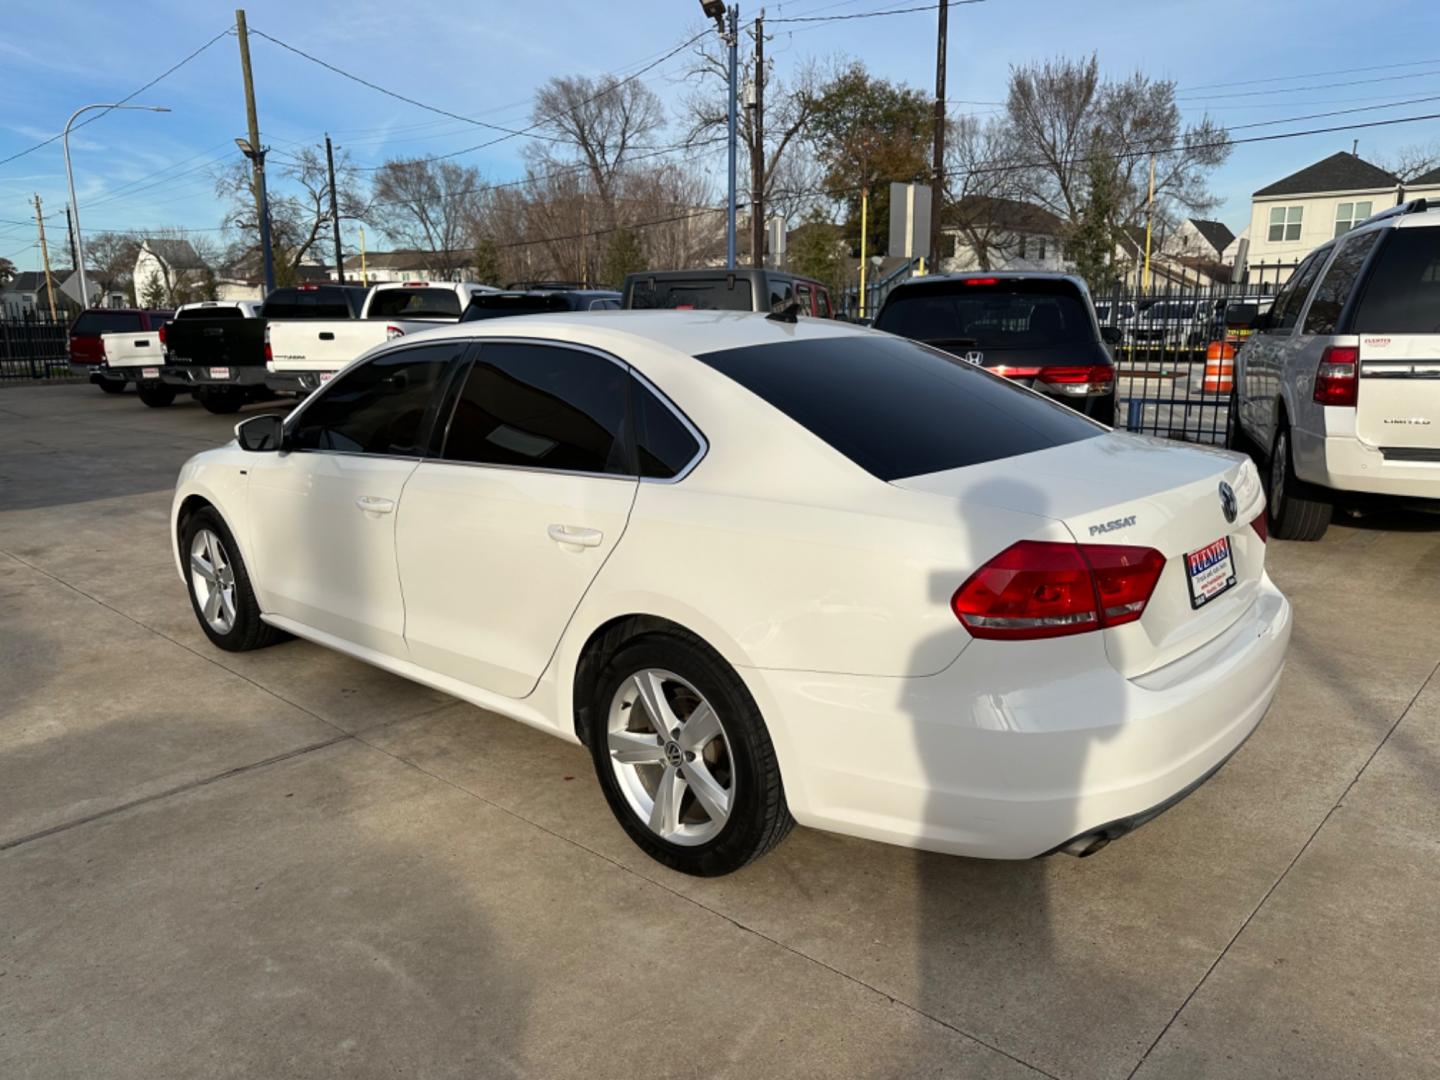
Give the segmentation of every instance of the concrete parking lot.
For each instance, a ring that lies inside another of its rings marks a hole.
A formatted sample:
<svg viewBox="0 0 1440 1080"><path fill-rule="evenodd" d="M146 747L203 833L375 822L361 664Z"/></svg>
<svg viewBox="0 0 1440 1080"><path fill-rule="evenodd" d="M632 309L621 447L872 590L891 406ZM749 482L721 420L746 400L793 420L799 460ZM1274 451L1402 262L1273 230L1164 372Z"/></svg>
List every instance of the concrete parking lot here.
<svg viewBox="0 0 1440 1080"><path fill-rule="evenodd" d="M232 422L184 401L162 411L82 385L0 387L0 1077L1084 1077L1421 1077L1440 1071L1440 518L1398 515L1338 524L1319 545L1270 544L1270 570L1297 610L1291 658L1273 709L1255 736L1214 780L1177 808L1093 858L993 863L921 854L799 829L778 851L730 879L694 880L664 870L634 849L607 812L584 751L303 642L237 656L212 649L195 623L166 545L170 486L183 459L228 437Z"/></svg>

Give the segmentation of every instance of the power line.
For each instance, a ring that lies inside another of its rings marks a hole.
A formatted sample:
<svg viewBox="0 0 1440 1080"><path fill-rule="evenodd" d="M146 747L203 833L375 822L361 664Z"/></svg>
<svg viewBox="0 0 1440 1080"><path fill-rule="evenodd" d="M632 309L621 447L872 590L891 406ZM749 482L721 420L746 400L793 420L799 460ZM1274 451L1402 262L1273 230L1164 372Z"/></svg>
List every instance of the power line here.
<svg viewBox="0 0 1440 1080"><path fill-rule="evenodd" d="M233 25L227 27L184 58L145 84L121 99L114 104L125 104L152 87L197 57L221 39L233 31ZM0 160L1 166L60 140L64 136L63 131L25 149ZM113 109L104 109L75 126L72 130L77 130L107 115Z"/></svg>
<svg viewBox="0 0 1440 1080"><path fill-rule="evenodd" d="M1353 114L1359 112L1380 110L1440 100L1440 94L1348 109L1335 110L1273 120L1236 125L1226 125L1227 131L1234 131L1328 117Z"/></svg>
<svg viewBox="0 0 1440 1080"><path fill-rule="evenodd" d="M1361 85L1440 75L1440 70L1430 71L1329 83L1315 84L1305 86L1267 89L1221 94L1197 95L1186 97L1177 97L1177 100L1216 100L1246 97L1264 96L1349 86Z"/></svg>
<svg viewBox="0 0 1440 1080"><path fill-rule="evenodd" d="M1235 80L1223 82L1197 85L1179 88L1178 92L1183 93L1195 90L1262 84L1304 78L1361 73L1379 70L1393 70L1397 68L1421 66L1440 63L1440 58L1399 63L1393 63L1345 69L1334 69L1323 71L1262 78L1247 80Z"/></svg>
<svg viewBox="0 0 1440 1080"><path fill-rule="evenodd" d="M766 18L768 23L820 23L845 21L922 12L937 12L937 4L932 3L926 5L877 11L840 14ZM986 0L950 0L950 6L958 6L986 2Z"/></svg>

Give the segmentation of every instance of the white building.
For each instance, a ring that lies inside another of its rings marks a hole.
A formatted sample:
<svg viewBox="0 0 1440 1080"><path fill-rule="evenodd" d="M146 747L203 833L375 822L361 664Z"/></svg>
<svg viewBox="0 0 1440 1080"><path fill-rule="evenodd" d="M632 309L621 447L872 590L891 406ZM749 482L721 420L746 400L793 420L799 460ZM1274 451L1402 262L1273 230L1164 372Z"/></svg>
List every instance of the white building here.
<svg viewBox="0 0 1440 1080"><path fill-rule="evenodd" d="M1063 240L1064 224L1058 216L1044 208L1021 201L983 196L967 196L946 208L942 232L952 248L943 252L939 269L948 272L982 269L1001 270L1063 271L1069 268L1065 258Z"/></svg>
<svg viewBox="0 0 1440 1080"><path fill-rule="evenodd" d="M177 293L203 286L206 266L188 240L146 238L142 242L136 257L133 279L136 301L143 306L147 293L153 294L158 290L163 293L162 304L168 305L175 301Z"/></svg>
<svg viewBox="0 0 1440 1080"><path fill-rule="evenodd" d="M1253 193L1247 264L1253 269L1259 264L1294 264L1317 246L1345 232L1370 215L1398 202L1402 194L1401 178L1348 152L1338 152Z"/></svg>

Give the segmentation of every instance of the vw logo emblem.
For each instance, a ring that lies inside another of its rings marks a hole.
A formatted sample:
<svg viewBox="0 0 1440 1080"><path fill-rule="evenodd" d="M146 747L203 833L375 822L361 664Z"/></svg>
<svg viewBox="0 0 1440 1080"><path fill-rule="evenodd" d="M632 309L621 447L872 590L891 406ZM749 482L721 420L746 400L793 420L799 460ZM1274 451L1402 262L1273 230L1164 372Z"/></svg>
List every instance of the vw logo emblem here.
<svg viewBox="0 0 1440 1080"><path fill-rule="evenodd" d="M668 741L665 747L664 751L668 765L679 768L684 763L684 755L682 750L678 744L673 741Z"/></svg>
<svg viewBox="0 0 1440 1080"><path fill-rule="evenodd" d="M966 362L977 366L982 364L983 360L983 353L978 351L971 351L964 354L963 358Z"/></svg>
<svg viewBox="0 0 1440 1080"><path fill-rule="evenodd" d="M1227 522L1232 523L1237 519L1238 503L1234 491L1227 482L1222 481L1219 485L1219 495L1222 511Z"/></svg>

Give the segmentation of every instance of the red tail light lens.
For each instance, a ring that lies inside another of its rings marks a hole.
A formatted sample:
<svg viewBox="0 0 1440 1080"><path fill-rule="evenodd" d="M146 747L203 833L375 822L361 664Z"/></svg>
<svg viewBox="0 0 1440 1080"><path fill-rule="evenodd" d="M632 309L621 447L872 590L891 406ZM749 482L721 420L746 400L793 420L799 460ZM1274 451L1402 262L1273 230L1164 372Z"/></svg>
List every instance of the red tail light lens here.
<svg viewBox="0 0 1440 1080"><path fill-rule="evenodd" d="M1038 377L1044 382L1056 384L1109 384L1114 382L1114 368L1108 365L1094 365L1092 366L1067 366L1047 367L1039 370Z"/></svg>
<svg viewBox="0 0 1440 1080"><path fill-rule="evenodd" d="M1359 350L1352 346L1332 346L1325 349L1317 368L1313 397L1317 403L1329 406L1354 407L1357 402Z"/></svg>
<svg viewBox="0 0 1440 1080"><path fill-rule="evenodd" d="M398 327L393 325L387 325L386 330L386 340L393 340L405 335L405 331Z"/></svg>
<svg viewBox="0 0 1440 1080"><path fill-rule="evenodd" d="M1014 379L1019 378L1033 378L1040 375L1042 368L1033 366L1019 366L997 365L988 369L995 374Z"/></svg>
<svg viewBox="0 0 1440 1080"><path fill-rule="evenodd" d="M994 277L983 277L977 278L963 279L962 284L966 286L994 286L998 284L999 279Z"/></svg>
<svg viewBox="0 0 1440 1080"><path fill-rule="evenodd" d="M1263 542L1268 542L1268 524L1266 511L1262 511L1258 516L1251 521L1251 527Z"/></svg>
<svg viewBox="0 0 1440 1080"><path fill-rule="evenodd" d="M1020 640L1056 637L1121 625L1140 618L1167 561L1161 553L1152 549L1131 546L1022 541L1006 549L974 573L951 598L952 609L972 636L989 639Z"/></svg>
<svg viewBox="0 0 1440 1080"><path fill-rule="evenodd" d="M168 324L161 324L159 327L157 332L159 341L162 346L166 344L167 330Z"/></svg>

